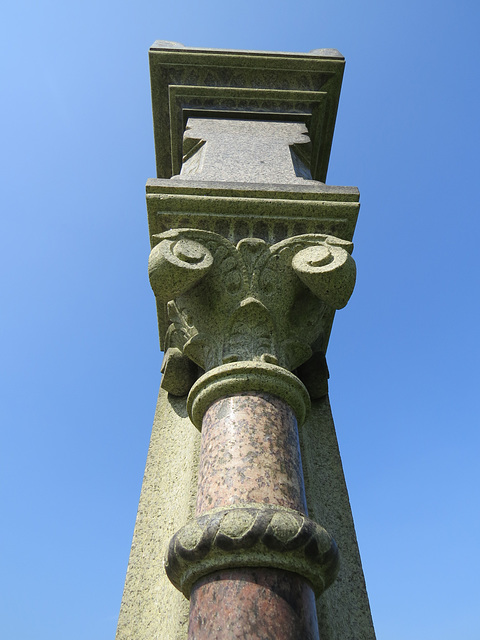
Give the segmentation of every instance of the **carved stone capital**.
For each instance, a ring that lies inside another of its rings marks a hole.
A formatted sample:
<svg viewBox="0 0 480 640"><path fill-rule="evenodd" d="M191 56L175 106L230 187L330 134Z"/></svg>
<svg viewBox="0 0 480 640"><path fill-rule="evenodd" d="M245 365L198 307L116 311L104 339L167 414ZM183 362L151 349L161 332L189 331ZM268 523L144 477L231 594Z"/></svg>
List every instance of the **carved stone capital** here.
<svg viewBox="0 0 480 640"><path fill-rule="evenodd" d="M154 236L156 243L150 255L149 272L152 287L158 300L167 303L170 324L166 337L167 352L176 356L175 372L179 369L178 351L206 372L232 362L250 362L267 363L292 372L309 359L322 339L324 328L323 319L347 303L355 284L355 264L350 254L353 247L351 242L323 234L307 234L291 237L270 246L263 239L245 238L235 245L221 235L209 231L194 229L175 229ZM169 362L165 366L164 377L168 378ZM178 395L185 393L185 384ZM174 384L169 391L175 393Z"/></svg>
<svg viewBox="0 0 480 640"><path fill-rule="evenodd" d="M170 581L188 597L193 584L205 575L225 568L253 567L267 567L280 569L299 574L309 580L318 597L334 580L338 570L338 552L335 542L325 529L297 511L282 507L259 505L244 505L240 507L223 508L209 512L188 523L171 538L165 560L165 568Z"/></svg>

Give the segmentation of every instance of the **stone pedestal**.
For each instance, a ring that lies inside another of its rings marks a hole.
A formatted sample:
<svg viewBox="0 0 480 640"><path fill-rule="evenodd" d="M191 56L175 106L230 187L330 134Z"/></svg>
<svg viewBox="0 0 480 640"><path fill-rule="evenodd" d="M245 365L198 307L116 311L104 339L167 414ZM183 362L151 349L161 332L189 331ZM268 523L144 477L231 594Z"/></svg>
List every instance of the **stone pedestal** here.
<svg viewBox="0 0 480 640"><path fill-rule="evenodd" d="M156 42L150 52L158 178L147 182L147 204L152 250L149 263L150 280L156 297L161 347L165 352L162 381L118 626L117 640L269 638L273 639L374 640L374 635L350 507L328 401L326 350L335 311L346 305L355 284L352 237L358 210L358 190L324 185L344 64L342 56L335 50L317 50L306 55L187 49L175 43Z"/></svg>

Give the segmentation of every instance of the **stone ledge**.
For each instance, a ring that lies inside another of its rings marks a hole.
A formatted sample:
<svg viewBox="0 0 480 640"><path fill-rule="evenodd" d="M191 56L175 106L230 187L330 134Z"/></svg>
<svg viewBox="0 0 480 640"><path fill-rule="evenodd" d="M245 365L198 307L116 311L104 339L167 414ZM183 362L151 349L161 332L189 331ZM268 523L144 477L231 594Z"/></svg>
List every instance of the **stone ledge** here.
<svg viewBox="0 0 480 640"><path fill-rule="evenodd" d="M273 199L296 199L300 200L311 199L323 201L359 202L359 191L357 187L349 186L339 186L327 185L319 181L307 180L302 184L295 185L280 183L265 184L242 182L208 181L192 180L185 181L179 176L174 176L170 179L154 178L147 179L146 188L146 194L166 193L211 195L224 196L240 196L253 198L266 197Z"/></svg>
<svg viewBox="0 0 480 640"><path fill-rule="evenodd" d="M256 50L224 49L196 47L189 47L177 42L162 40L156 40L149 49L153 51L166 49L174 51L187 51L207 53L215 53L230 54L234 55L238 54L251 55L272 55L290 57L298 57L302 58L306 57L331 58L344 59L344 57L337 49L331 48L321 48L312 50L306 53L300 52L287 52Z"/></svg>

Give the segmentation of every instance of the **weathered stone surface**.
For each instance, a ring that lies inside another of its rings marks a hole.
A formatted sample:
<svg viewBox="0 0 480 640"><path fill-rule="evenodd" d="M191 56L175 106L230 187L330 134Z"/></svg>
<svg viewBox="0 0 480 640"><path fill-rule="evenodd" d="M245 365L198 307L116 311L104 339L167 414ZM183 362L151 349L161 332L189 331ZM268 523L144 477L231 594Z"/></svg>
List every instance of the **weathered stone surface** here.
<svg viewBox="0 0 480 640"><path fill-rule="evenodd" d="M193 228L216 233L235 246L244 238L256 238L272 245L293 236L302 235L329 235L350 242L358 213L358 191L353 188L329 187L325 185L320 189L307 180L301 185L291 185L291 190L286 190L284 185L257 185L226 183L194 182L156 179L147 183L147 205L152 248L157 244L159 235L171 229ZM165 338L170 321L168 317L167 304L157 297L157 311L161 349L166 349ZM334 315L333 310L323 316L323 323L325 340L321 348L325 351Z"/></svg>
<svg viewBox="0 0 480 640"><path fill-rule="evenodd" d="M284 184L293 183L303 183L305 179L312 179L309 167L302 161L299 149L310 145L307 128L303 123L245 120L188 118L184 138L184 155L180 174L177 179L188 179L218 181L243 181L251 183L270 183L276 180Z"/></svg>
<svg viewBox="0 0 480 640"><path fill-rule="evenodd" d="M152 250L149 261L149 276L152 287L156 293L157 298L163 301L169 301L186 292L205 276L213 265L213 257L207 247L185 235L178 237L177 231L176 242L161 242Z"/></svg>
<svg viewBox="0 0 480 640"><path fill-rule="evenodd" d="M190 602L170 582L164 570L163 557L173 534L195 516L200 433L187 418L186 398L174 398L161 389L152 435L117 631L116 640L186 640ZM375 636L346 485L328 398L314 402L299 435L308 512L313 520L321 523L337 542L341 559L339 573L333 585L317 599L318 625L321 640L375 640ZM267 588L257 571L255 576L247 580L252 590ZM223 586L235 577L233 571L218 572ZM271 597L282 608L284 600L274 589ZM212 604L212 587L208 587L205 599ZM215 629L214 620L209 620Z"/></svg>
<svg viewBox="0 0 480 640"><path fill-rule="evenodd" d="M182 163L184 122L192 115L205 117L234 115L251 120L252 113L265 120L302 122L308 126L312 143L310 169L313 179L325 182L344 67L344 58L335 50L316 50L307 54L300 54L187 48L177 44L161 41L150 48L150 63L157 169L157 176L167 178L180 172Z"/></svg>
<svg viewBox="0 0 480 640"><path fill-rule="evenodd" d="M245 392L217 400L207 410L203 419L196 514L200 515L209 510L239 504L263 503L288 508L306 514L306 505L296 419L294 413L286 403L276 397L265 393Z"/></svg>
<svg viewBox="0 0 480 640"><path fill-rule="evenodd" d="M310 407L310 399L307 389L297 376L276 365L259 361L240 361L216 367L199 378L191 389L187 399L187 409L192 422L201 430L204 415L206 411L213 403L222 398L247 392L261 392L270 394L281 400L289 406L295 415L298 423L303 424Z"/></svg>
<svg viewBox="0 0 480 640"><path fill-rule="evenodd" d="M151 442L116 640L186 640L254 638L265 640L374 640L374 635L349 503L327 397L325 352L335 310L345 305L353 289L355 267L349 254L358 208L357 189L326 186L325 180L344 64L337 50L315 50L309 54L293 54L189 49L163 40L152 47L150 57L158 177L146 186L152 249L149 274L156 295L161 345L166 351L158 411ZM320 591L334 577L331 533L337 538L342 559L338 582L319 599L318 631L311 583ZM169 584L160 562L169 539L175 532L167 562L176 566L174 582L191 596L190 629L186 633L188 602ZM315 545L327 573L308 574L310 544ZM195 521L195 478L198 466L199 431L205 416ZM306 484L305 494L295 417L304 424L300 432ZM269 401L276 418L267 418L266 393L276 396ZM300 548L302 557L289 564L278 558L293 557ZM245 562L261 565L267 558L271 567L244 567ZM227 416L229 402L237 408L231 421ZM298 543L309 530L314 542ZM202 562L207 562L208 575L203 576ZM309 392L314 402L311 414Z"/></svg>
<svg viewBox="0 0 480 640"><path fill-rule="evenodd" d="M257 237L272 245L292 236L306 234L325 234L351 241L359 209L359 191L353 187L333 187L316 182L305 180L298 184L226 182L171 179L150 179L147 183L147 206L151 241L153 247L155 235L173 229L190 227L216 232L236 244L245 237Z"/></svg>
<svg viewBox="0 0 480 640"><path fill-rule="evenodd" d="M336 546L326 531L306 517L306 505L296 420L293 412L286 403L274 396L250 392L217 400L206 410L203 422L196 510L197 518L174 536L170 542L167 560L168 573L178 587L188 594L191 584L194 593L190 613L189 640L207 637L207 629L212 632L223 611L224 618L237 617L244 626L237 629L222 625L221 637L225 640L246 636L248 629L255 630L254 637L265 638L270 636L269 616L262 615L271 602L269 589L253 590L249 600L229 601L229 595L244 593L245 581L253 578L251 567L255 567L256 576L263 577L260 567L267 567L269 579L282 586L281 590L286 601L300 608L284 611L287 634L283 630L275 640L287 640L295 630L296 637L309 637L315 615L315 601L309 596L312 586L319 593L329 585L334 578L337 566ZM225 569L233 570L238 578L230 577L227 593L224 584L215 578ZM213 611L209 596L214 596Z"/></svg>
<svg viewBox="0 0 480 640"><path fill-rule="evenodd" d="M200 433L192 424L187 415L184 398L169 396L166 391L160 390L145 471L117 630L116 640L186 640L188 625L189 602L170 582L164 570L164 554L172 535L194 517L197 481L197 473L200 444Z"/></svg>
<svg viewBox="0 0 480 640"><path fill-rule="evenodd" d="M220 235L210 232L191 229L179 229L160 234L150 256L149 273L152 286L158 300L169 301L167 305L170 324L166 333L165 347L175 346L206 372L227 363L242 361L267 362L292 371L311 358L314 343L324 352L326 348L326 328L323 322L324 317L330 318L335 310L344 306L352 292L355 281L355 264L350 255L353 245L341 239L318 234L295 236L269 247L262 239L245 238L236 247Z"/></svg>
<svg viewBox="0 0 480 640"><path fill-rule="evenodd" d="M182 349L176 347L173 340L170 347L166 351L161 369L162 376L161 383L161 387L174 396L183 396L187 394L198 377L198 368L188 357L184 356Z"/></svg>
<svg viewBox="0 0 480 640"><path fill-rule="evenodd" d="M332 586L317 600L318 621L321 640L375 640L375 634L350 504L332 415L328 397L312 402L312 408L299 434L308 510L311 518L321 523L333 537L338 545L340 556L340 567L338 575Z"/></svg>
<svg viewBox="0 0 480 640"><path fill-rule="evenodd" d="M315 611L314 592L302 577L283 570L263 568L242 568L215 572L199 580L192 590L189 635L189 640L319 640Z"/></svg>
<svg viewBox="0 0 480 640"><path fill-rule="evenodd" d="M188 597L194 584L201 578L214 572L228 568L255 567L266 567L285 570L302 576L308 580L317 595L321 594L333 581L337 573L338 555L336 544L326 530L299 512L278 507L244 505L207 513L198 517L176 533L171 540L166 556L165 568L172 583Z"/></svg>

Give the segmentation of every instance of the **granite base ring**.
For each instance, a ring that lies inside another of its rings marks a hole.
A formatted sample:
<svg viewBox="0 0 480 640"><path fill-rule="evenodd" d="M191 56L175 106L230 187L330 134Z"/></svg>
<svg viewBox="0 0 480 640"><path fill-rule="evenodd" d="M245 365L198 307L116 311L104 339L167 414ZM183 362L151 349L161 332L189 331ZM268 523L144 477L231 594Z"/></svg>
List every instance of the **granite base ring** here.
<svg viewBox="0 0 480 640"><path fill-rule="evenodd" d="M311 403L309 393L304 385L297 376L282 367L264 362L240 361L218 366L201 376L195 383L191 389L187 399L187 408L190 419L197 428L201 429L203 417L207 409L212 403L220 398L245 392L261 392L273 395L281 399L291 407L295 414L299 425L303 424Z"/></svg>
<svg viewBox="0 0 480 640"><path fill-rule="evenodd" d="M338 550L335 542L325 529L298 511L282 507L259 505L245 505L213 510L189 522L172 537L167 550L165 560L165 569L170 582L188 598L193 584L206 575L222 569L248 567L266 567L284 570L301 575L310 582L318 597L334 580L338 571Z"/></svg>

